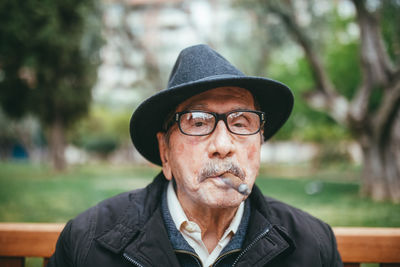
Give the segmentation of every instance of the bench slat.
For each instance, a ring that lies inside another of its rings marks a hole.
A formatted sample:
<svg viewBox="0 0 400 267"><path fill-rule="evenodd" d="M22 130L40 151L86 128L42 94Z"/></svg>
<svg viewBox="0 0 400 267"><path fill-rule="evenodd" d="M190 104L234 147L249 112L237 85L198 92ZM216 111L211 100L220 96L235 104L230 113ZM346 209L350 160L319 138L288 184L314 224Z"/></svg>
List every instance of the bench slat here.
<svg viewBox="0 0 400 267"><path fill-rule="evenodd" d="M359 267L361 263L382 263L380 267L400 267L400 228L367 228L345 227L335 227L334 231L338 244L338 248L346 267ZM23 266L24 262L23 257L36 257L49 258L54 251L57 239L65 224L43 223L0 223L0 266ZM10 262L19 262L18 265L6 265L6 260Z"/></svg>
<svg viewBox="0 0 400 267"><path fill-rule="evenodd" d="M0 223L0 256L25 257L50 257L54 251L56 242L60 233L64 226L64 224L55 224L33 223Z"/></svg>
<svg viewBox="0 0 400 267"><path fill-rule="evenodd" d="M369 228L335 227L334 232L338 243L338 247L344 262L365 263L400 263L400 228Z"/></svg>

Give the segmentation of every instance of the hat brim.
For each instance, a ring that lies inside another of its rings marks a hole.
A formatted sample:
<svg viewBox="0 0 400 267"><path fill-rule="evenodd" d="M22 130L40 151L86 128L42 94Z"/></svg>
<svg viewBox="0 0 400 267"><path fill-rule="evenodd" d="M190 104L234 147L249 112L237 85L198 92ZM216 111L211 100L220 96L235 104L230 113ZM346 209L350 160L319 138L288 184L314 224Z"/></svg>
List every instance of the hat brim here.
<svg viewBox="0 0 400 267"><path fill-rule="evenodd" d="M264 140L267 140L276 133L287 120L292 110L294 101L293 95L287 86L279 82L269 79L260 77L244 76L219 75L214 77L209 77L205 80L196 81L164 90L152 96L143 102L136 110L133 114L130 121L130 133L132 141L138 151L149 161L157 165L162 165L159 153L158 143L156 134L162 130L162 126L167 115L181 103L187 99L195 95L205 91L220 87L229 86L240 87L249 90L257 100L260 106L260 109L266 113L266 122L264 126Z"/></svg>

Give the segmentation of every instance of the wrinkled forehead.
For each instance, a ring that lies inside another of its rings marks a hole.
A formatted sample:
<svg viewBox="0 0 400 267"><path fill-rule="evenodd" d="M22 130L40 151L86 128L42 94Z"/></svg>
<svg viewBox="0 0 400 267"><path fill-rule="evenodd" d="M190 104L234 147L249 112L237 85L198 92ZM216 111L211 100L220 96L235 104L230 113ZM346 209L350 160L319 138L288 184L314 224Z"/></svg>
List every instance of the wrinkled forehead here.
<svg viewBox="0 0 400 267"><path fill-rule="evenodd" d="M255 100L251 92L243 88L237 87L219 87L201 93L193 96L179 104L176 109L177 112L190 109L199 109L206 108L213 105L223 105L229 103L238 106L235 108L242 109L255 109Z"/></svg>

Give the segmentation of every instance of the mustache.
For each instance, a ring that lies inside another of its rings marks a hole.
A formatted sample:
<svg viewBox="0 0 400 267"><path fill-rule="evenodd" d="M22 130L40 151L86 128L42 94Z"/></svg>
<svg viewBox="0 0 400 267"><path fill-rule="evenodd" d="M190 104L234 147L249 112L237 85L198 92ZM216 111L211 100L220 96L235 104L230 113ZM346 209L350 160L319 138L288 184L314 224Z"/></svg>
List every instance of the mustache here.
<svg viewBox="0 0 400 267"><path fill-rule="evenodd" d="M245 178L245 173L240 166L235 163L231 161L210 161L212 162L207 162L202 168L199 173L199 181L202 181L206 179L206 178L218 176L224 173L230 173L238 177L242 180L246 179Z"/></svg>

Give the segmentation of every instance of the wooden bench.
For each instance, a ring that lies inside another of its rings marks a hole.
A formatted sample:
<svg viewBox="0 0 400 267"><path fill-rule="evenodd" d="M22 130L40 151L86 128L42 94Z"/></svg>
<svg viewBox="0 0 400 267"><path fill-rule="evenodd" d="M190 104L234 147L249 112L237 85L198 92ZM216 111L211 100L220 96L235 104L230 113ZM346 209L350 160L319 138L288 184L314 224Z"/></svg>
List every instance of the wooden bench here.
<svg viewBox="0 0 400 267"><path fill-rule="evenodd" d="M43 258L43 266L47 266L47 261L54 251L57 239L65 224L43 223L0 223L0 267L20 267L25 266L25 257L36 257Z"/></svg>
<svg viewBox="0 0 400 267"><path fill-rule="evenodd" d="M400 228L364 228L336 227L334 230L337 240L339 250L346 267L351 267L360 266L360 263L379 263L381 267L400 267ZM47 265L47 260L53 253L58 236L65 224L35 223L0 223L0 267L16 267L24 266L25 257L38 257L44 259L43 266Z"/></svg>

